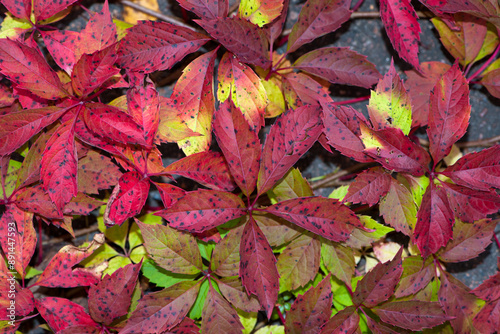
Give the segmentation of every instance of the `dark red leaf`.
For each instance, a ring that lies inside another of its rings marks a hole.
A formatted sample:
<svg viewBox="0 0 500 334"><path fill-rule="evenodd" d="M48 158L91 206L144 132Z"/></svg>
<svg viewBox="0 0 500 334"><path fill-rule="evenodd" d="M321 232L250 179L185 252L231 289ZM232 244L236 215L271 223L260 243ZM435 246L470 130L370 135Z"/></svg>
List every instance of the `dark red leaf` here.
<svg viewBox="0 0 500 334"><path fill-rule="evenodd" d="M166 332L163 333L166 334L199 334L200 330L194 321L195 320L189 319L191 318L186 317L176 326L172 329Z"/></svg>
<svg viewBox="0 0 500 334"><path fill-rule="evenodd" d="M381 198L388 192L392 178L382 167L374 167L361 172L349 186L348 192L344 199L345 202L360 203L365 203L372 206L379 202Z"/></svg>
<svg viewBox="0 0 500 334"><path fill-rule="evenodd" d="M265 209L265 211L283 218L301 227L332 241L346 241L349 237L355 227L365 229L357 216L346 206L334 199L317 197L306 197L304 198L298 198L280 202Z"/></svg>
<svg viewBox="0 0 500 334"><path fill-rule="evenodd" d="M185 230L191 232L201 232L209 230L230 220L238 218L245 214L245 206L242 200L236 195L226 192L207 190L196 190L188 193L169 208L155 213L169 221L171 226L177 229Z"/></svg>
<svg viewBox="0 0 500 334"><path fill-rule="evenodd" d="M308 75L300 72L298 73L293 72L283 75L283 90L285 99L290 108L295 109L306 104L316 105L320 103L326 103L332 101L329 95L328 88L323 86Z"/></svg>
<svg viewBox="0 0 500 334"><path fill-rule="evenodd" d="M434 276L435 272L434 267L432 264L432 258L428 258L425 262L420 256L410 256L403 259L402 263L403 269L403 273L395 293L396 298L403 297L414 294L424 289Z"/></svg>
<svg viewBox="0 0 500 334"><path fill-rule="evenodd" d="M379 316L382 321L395 326L404 328L415 331L419 331L426 328L431 328L441 324L450 319L449 317L445 315L439 303L435 302L426 302L415 300L411 300L409 301L405 301L389 302L375 308L374 312Z"/></svg>
<svg viewBox="0 0 500 334"><path fill-rule="evenodd" d="M209 20L226 17L228 14L229 6L229 2L226 0L220 0L216 1L208 0L176 0L183 8L192 12L202 19Z"/></svg>
<svg viewBox="0 0 500 334"><path fill-rule="evenodd" d="M38 0L33 2L33 10L35 17L36 22L39 22L49 18L60 12L78 0L63 0L59 1L43 0Z"/></svg>
<svg viewBox="0 0 500 334"><path fill-rule="evenodd" d="M276 266L276 259L270 246L265 237L251 216L244 229L241 241L240 248L241 259L240 264L240 275L242 282L248 293L256 295L266 312L268 319L270 319L273 310L278 297L279 287L279 275Z"/></svg>
<svg viewBox="0 0 500 334"><path fill-rule="evenodd" d="M500 299L493 302L487 303L477 314L473 319L474 327L481 333L493 334L497 332L498 328L500 328Z"/></svg>
<svg viewBox="0 0 500 334"><path fill-rule="evenodd" d="M281 13L281 15L275 20L267 26L267 30L269 37L269 43L272 45L277 39L281 34L285 23L286 22L289 5L289 0L284 0L283 3L283 7Z"/></svg>
<svg viewBox="0 0 500 334"><path fill-rule="evenodd" d="M202 311L201 329L202 333L216 333L225 334L240 333L244 328L236 311L210 284L209 291L204 303Z"/></svg>
<svg viewBox="0 0 500 334"><path fill-rule="evenodd" d="M104 50L106 48L117 42L117 30L109 11L108 1L106 0L100 12L92 13L86 26L81 33L81 40L78 44L78 47L77 60L81 54L92 54L98 51Z"/></svg>
<svg viewBox="0 0 500 334"><path fill-rule="evenodd" d="M58 66L66 72L66 73L71 74L73 68L78 59L77 59L78 48L80 44L79 39L81 40L81 33L67 30L39 30L45 45L50 54Z"/></svg>
<svg viewBox="0 0 500 334"><path fill-rule="evenodd" d="M17 192L15 197L16 205L25 211L29 212L33 212L38 214L47 218L62 218L62 216L59 212L47 193L42 189L42 184L31 187L24 188Z"/></svg>
<svg viewBox="0 0 500 334"><path fill-rule="evenodd" d="M28 20L30 19L31 12L32 2L31 0L23 0L19 1L9 0L1 0L1 2L9 12L18 18Z"/></svg>
<svg viewBox="0 0 500 334"><path fill-rule="evenodd" d="M95 151L92 150L87 153L87 155L78 161L78 165L77 182L79 191L89 194L98 194L98 191L102 189L108 189L112 186L116 185L122 174L118 167L111 161L111 159Z"/></svg>
<svg viewBox="0 0 500 334"><path fill-rule="evenodd" d="M190 29L164 22L148 21L140 21L138 24L129 29L127 35L121 42L118 62L122 68L131 71L138 71L146 73L169 69L175 64L184 58L186 55L195 51L209 40L206 36L198 33Z"/></svg>
<svg viewBox="0 0 500 334"><path fill-rule="evenodd" d="M85 311L84 307L68 300L69 299L54 297L47 297L35 301L38 310L40 314L49 325L54 332L59 332L71 326L88 326L99 327Z"/></svg>
<svg viewBox="0 0 500 334"><path fill-rule="evenodd" d="M181 188L165 183L157 183L153 182L160 194L163 203L166 209L167 208L168 208L176 202L181 198L185 196L186 192Z"/></svg>
<svg viewBox="0 0 500 334"><path fill-rule="evenodd" d="M334 315L321 329L321 334L342 334L340 333L355 334L360 333L359 324L360 319L359 315L354 306L349 306Z"/></svg>
<svg viewBox="0 0 500 334"><path fill-rule="evenodd" d="M95 199L80 192L76 196L72 198L70 202L66 204L63 210L63 215L81 215L85 216L90 214L94 210L105 204L105 203Z"/></svg>
<svg viewBox="0 0 500 334"><path fill-rule="evenodd" d="M493 301L500 298L500 273L496 273L484 281L477 287L470 292L479 298L488 301Z"/></svg>

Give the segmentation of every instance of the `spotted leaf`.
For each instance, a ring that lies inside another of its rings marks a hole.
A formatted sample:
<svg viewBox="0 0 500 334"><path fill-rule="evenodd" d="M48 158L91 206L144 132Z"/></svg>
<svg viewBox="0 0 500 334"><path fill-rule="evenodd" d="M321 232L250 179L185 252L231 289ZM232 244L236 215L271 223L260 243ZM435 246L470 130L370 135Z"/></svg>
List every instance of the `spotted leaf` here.
<svg viewBox="0 0 500 334"><path fill-rule="evenodd" d="M240 275L242 282L248 293L256 295L266 312L268 319L270 319L273 310L278 297L279 287L279 275L276 266L276 259L270 246L265 237L253 218L251 216L244 229L241 240L240 249L241 258L240 265Z"/></svg>
<svg viewBox="0 0 500 334"><path fill-rule="evenodd" d="M23 19L29 20L31 14L32 2L31 0L14 1L10 0L2 0L1 2L9 12L18 18Z"/></svg>
<svg viewBox="0 0 500 334"><path fill-rule="evenodd" d="M393 259L384 263L379 263L359 281L353 296L353 303L356 305L363 305L370 308L375 306L389 299L394 292L395 288L398 283L403 271L401 257L403 248L401 247L400 249Z"/></svg>
<svg viewBox="0 0 500 334"><path fill-rule="evenodd" d="M77 183L79 191L89 194L98 194L98 191L102 189L108 189L112 186L116 185L122 174L118 167L112 163L111 159L95 151L91 150L87 154L78 161Z"/></svg>
<svg viewBox="0 0 500 334"><path fill-rule="evenodd" d="M476 329L481 333L494 333L500 326L500 298L495 301L489 302L482 307L481 311L477 313L473 320L473 323Z"/></svg>
<svg viewBox="0 0 500 334"><path fill-rule="evenodd" d="M435 273L433 263L433 259L429 257L427 260L423 260L420 256L409 256L404 258L402 263L403 271L401 278L396 290L395 295L398 298L412 295L417 293L426 287L434 276Z"/></svg>
<svg viewBox="0 0 500 334"><path fill-rule="evenodd" d="M174 203L181 198L185 196L186 193L183 189L167 183L157 183L153 182L160 194L160 196L165 207L168 208Z"/></svg>
<svg viewBox="0 0 500 334"><path fill-rule="evenodd" d="M0 319L10 321L12 321L12 315L23 317L29 315L34 310L35 304L35 300L32 292L27 288L21 287L12 274L8 274L8 276L2 277L2 281L0 283L0 294L2 297L0 300ZM12 331L5 331L1 334L16 334ZM9 324L8 329L15 328L16 327ZM18 322L17 320L14 324Z"/></svg>
<svg viewBox="0 0 500 334"><path fill-rule="evenodd" d="M240 242L243 231L243 225L230 230L223 239L216 244L212 253L211 263L210 267L213 272L222 277L237 276L239 271L240 255L239 251L240 247Z"/></svg>
<svg viewBox="0 0 500 334"><path fill-rule="evenodd" d="M241 332L244 328L236 311L210 284L209 291L204 303L202 311L201 329L202 333L215 333L228 334Z"/></svg>
<svg viewBox="0 0 500 334"><path fill-rule="evenodd" d="M109 214L109 219L111 223L121 225L125 220L138 214L142 209L148 196L150 186L149 179L141 177L139 173L135 171L131 171L124 174L120 177L118 187L119 190L115 199L108 202Z"/></svg>
<svg viewBox="0 0 500 334"><path fill-rule="evenodd" d="M477 287L470 292L479 298L488 301L492 301L496 300L500 298L500 273L496 273L484 281Z"/></svg>
<svg viewBox="0 0 500 334"><path fill-rule="evenodd" d="M399 56L417 69L420 69L418 58L418 46L420 39L420 26L417 20L418 18L414 9L409 0L380 0L380 8L381 18L390 41Z"/></svg>
<svg viewBox="0 0 500 334"><path fill-rule="evenodd" d="M43 189L41 184L38 185L24 188L16 192L15 198L15 202L17 206L25 211L29 212L33 212L38 214L47 218L62 218L61 214L54 204L49 196Z"/></svg>
<svg viewBox="0 0 500 334"><path fill-rule="evenodd" d="M101 11L90 14L90 18L86 26L81 33L81 40L78 44L76 59L77 59L84 54L93 54L97 51L103 50L109 47L117 41L117 29L110 14L108 2L107 0L104 3Z"/></svg>
<svg viewBox="0 0 500 334"><path fill-rule="evenodd" d="M434 162L434 166L450 152L453 144L464 135L469 123L471 108L469 101L469 90L467 81L459 67L457 62L440 79L432 91L430 96L429 113L429 121L427 131L430 143L429 150Z"/></svg>
<svg viewBox="0 0 500 334"><path fill-rule="evenodd" d="M95 199L95 198L91 197L79 192L76 196L72 198L70 202L66 204L63 210L63 215L81 215L85 216L90 214L94 210L105 204L105 203Z"/></svg>
<svg viewBox="0 0 500 334"><path fill-rule="evenodd" d="M349 186L348 192L344 199L345 202L360 203L366 203L372 206L379 202L382 197L388 193L392 178L382 167L374 167L361 172Z"/></svg>
<svg viewBox="0 0 500 334"><path fill-rule="evenodd" d="M169 208L156 213L170 222L170 226L175 228L192 232L201 232L209 230L230 220L238 218L245 214L245 206L242 200L236 195L226 192L207 190L196 190L188 193Z"/></svg>
<svg viewBox="0 0 500 334"><path fill-rule="evenodd" d="M59 332L64 330L69 327L76 326L89 326L97 328L98 324L86 313L84 307L65 298L51 297L46 297L41 299L37 299L35 302L37 308L40 314L49 325L54 332Z"/></svg>
<svg viewBox="0 0 500 334"><path fill-rule="evenodd" d="M57 14L65 9L69 6L73 4L77 0L64 0L55 2L51 1L41 0L33 1L33 12L35 17L36 23L47 19Z"/></svg>
<svg viewBox="0 0 500 334"><path fill-rule="evenodd" d="M321 257L322 263L326 269L343 282L349 287L351 287L351 280L355 273L355 264L354 253L352 249L341 244L330 242L321 242Z"/></svg>
<svg viewBox="0 0 500 334"><path fill-rule="evenodd" d="M67 30L40 30L40 33L44 41L45 46L57 65L70 75L75 64L79 58L78 49L80 44L79 39L81 40L81 33Z"/></svg>
<svg viewBox="0 0 500 334"><path fill-rule="evenodd" d="M240 2L238 12L240 17L244 18L257 25L261 27L271 22L275 19L281 14L283 7L283 0L244 0Z"/></svg>
<svg viewBox="0 0 500 334"><path fill-rule="evenodd" d="M291 168L282 180L273 187L272 190L268 191L268 196L274 200L279 201L287 200L293 198L314 196L313 191L310 185L306 179L301 175L300 171L296 168Z"/></svg>
<svg viewBox="0 0 500 334"><path fill-rule="evenodd" d="M391 226L397 231L409 236L411 235L411 231L416 227L417 207L410 191L401 183L391 177L387 194L380 200L379 207L380 213L384 218L385 223Z"/></svg>
<svg viewBox="0 0 500 334"><path fill-rule="evenodd" d="M228 15L229 7L229 1L225 0L212 1L210 0L176 0L183 8L192 12L202 19L210 20L218 18L226 17Z"/></svg>
<svg viewBox="0 0 500 334"><path fill-rule="evenodd" d="M230 101L225 101L219 108L215 115L213 125L215 134L219 145L229 166L229 169L239 187L246 196L250 196L256 186L258 173L261 150L260 142L256 131L251 129L239 109L234 107Z"/></svg>
<svg viewBox="0 0 500 334"><path fill-rule="evenodd" d="M290 0L283 0L282 10L281 11L281 15L279 15L277 19L270 23L267 27L267 31L269 35L269 43L272 45L282 33L284 25L286 21L288 12L289 4Z"/></svg>
<svg viewBox="0 0 500 334"><path fill-rule="evenodd" d="M187 281L178 283L170 287L160 291L147 294L140 300L135 310L127 321L126 326L119 332L123 334L154 334L163 332L171 329L181 322L191 308L198 294L200 283L195 281Z"/></svg>
<svg viewBox="0 0 500 334"><path fill-rule="evenodd" d="M359 324L360 318L354 306L349 306L344 309L340 311L331 318L321 329L321 334L334 333L360 333Z"/></svg>
<svg viewBox="0 0 500 334"><path fill-rule="evenodd" d="M375 84L381 76L373 64L366 60L366 56L361 55L353 51L346 47L330 47L326 48L322 48L306 53L295 61L294 67L327 80L332 83L337 84L350 85L369 88Z"/></svg>
<svg viewBox="0 0 500 334"><path fill-rule="evenodd" d="M298 72L300 73L291 72L283 76L283 90L285 99L290 108L295 109L306 104L316 105L320 103L325 103L332 102L331 97L330 99L328 88L322 85L308 75Z"/></svg>
<svg viewBox="0 0 500 334"><path fill-rule="evenodd" d="M444 314L440 304L436 302L427 302L415 300L409 301L399 301L386 303L375 308L374 311L380 318L384 322L399 327L415 331L419 331L426 328L431 328L441 324L450 319L451 318Z"/></svg>
<svg viewBox="0 0 500 334"><path fill-rule="evenodd" d="M276 182L284 176L288 171L299 159L303 154L307 152L316 141L322 131L322 127L320 119L320 108L316 106L303 106L294 110L290 110L278 118L268 134L263 150L261 164L259 172L257 184L258 194L263 194L272 188Z"/></svg>
<svg viewBox="0 0 500 334"><path fill-rule="evenodd" d="M111 324L114 319L123 315L127 314L130 305L133 292L136 285L140 268L142 263L130 264L118 269L111 275L107 275L96 285L91 285L89 292L89 310L93 320L107 325Z"/></svg>
<svg viewBox="0 0 500 334"><path fill-rule="evenodd" d="M318 333L320 328L330 319L332 300L332 293L331 288L330 275L327 275L318 285L307 290L303 295L299 295L295 300L287 314L285 325L286 329L286 333L292 334L311 333Z"/></svg>
<svg viewBox="0 0 500 334"><path fill-rule="evenodd" d="M193 180L205 186L214 190L227 191L231 191L235 189L235 183L229 172L228 165L223 156L217 152L208 151L206 152L199 152L178 160L166 167L163 171L165 173L179 175Z"/></svg>
<svg viewBox="0 0 500 334"><path fill-rule="evenodd" d="M121 44L118 62L121 67L129 71L137 71L145 73L151 73L156 71L169 69L175 64L180 61L187 55L195 51L210 39L205 36L190 29L164 22L150 21L141 21L128 30L126 37L121 40Z"/></svg>
<svg viewBox="0 0 500 334"><path fill-rule="evenodd" d="M349 237L355 227L365 229L357 216L346 206L334 199L315 197L303 197L280 202L265 209L265 211L285 219L301 227L332 241L346 241Z"/></svg>
<svg viewBox="0 0 500 334"><path fill-rule="evenodd" d="M255 295L248 295L243 286L240 278L236 275L237 276L229 277L224 277L217 281L218 286L223 296L234 306L243 311L248 312L256 312L261 310L262 308L258 300ZM239 255L239 243L237 249Z"/></svg>
<svg viewBox="0 0 500 334"><path fill-rule="evenodd" d="M169 99L159 96L160 103L159 116L160 119L154 143L158 145L165 142L179 142L189 138L190 137L201 136L201 134L190 129L186 123L178 116L176 107L175 109Z"/></svg>

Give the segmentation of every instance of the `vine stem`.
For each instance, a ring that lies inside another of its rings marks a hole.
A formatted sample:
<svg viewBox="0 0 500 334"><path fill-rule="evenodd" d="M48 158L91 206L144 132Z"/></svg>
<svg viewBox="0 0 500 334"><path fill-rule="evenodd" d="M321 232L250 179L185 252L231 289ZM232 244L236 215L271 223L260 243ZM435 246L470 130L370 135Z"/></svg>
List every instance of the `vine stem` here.
<svg viewBox="0 0 500 334"><path fill-rule="evenodd" d="M126 6L130 7L136 10L144 13L166 22L187 28L194 30L195 29L191 26L176 18L177 17L168 16L145 7L141 5L128 0L121 0L122 4Z"/></svg>
<svg viewBox="0 0 500 334"><path fill-rule="evenodd" d="M486 62L475 72L466 80L470 83L475 77L476 77L480 75L490 64L492 62L496 59L496 57L500 51L500 43L496 48L494 52Z"/></svg>
<svg viewBox="0 0 500 334"><path fill-rule="evenodd" d="M337 105L341 105L350 104L367 100L371 97L369 96L363 96L361 97L360 97L343 101L335 102L332 104Z"/></svg>
<svg viewBox="0 0 500 334"><path fill-rule="evenodd" d="M461 142L456 143L457 146L461 148L480 147L490 147L495 145L500 142L500 135L489 138L478 140L473 141ZM429 145L429 141L425 139L419 138L419 143L423 146L428 147Z"/></svg>
<svg viewBox="0 0 500 334"><path fill-rule="evenodd" d="M279 308L279 305L277 304L276 303L275 308L280 319L283 325L285 325L285 318Z"/></svg>
<svg viewBox="0 0 500 334"><path fill-rule="evenodd" d="M360 169L364 169L364 168L369 166L373 164L371 163L360 163L341 171L336 171L332 173L328 174L321 180L313 182L311 184L312 189L315 190L324 187L328 186L329 184L346 175L351 174Z"/></svg>

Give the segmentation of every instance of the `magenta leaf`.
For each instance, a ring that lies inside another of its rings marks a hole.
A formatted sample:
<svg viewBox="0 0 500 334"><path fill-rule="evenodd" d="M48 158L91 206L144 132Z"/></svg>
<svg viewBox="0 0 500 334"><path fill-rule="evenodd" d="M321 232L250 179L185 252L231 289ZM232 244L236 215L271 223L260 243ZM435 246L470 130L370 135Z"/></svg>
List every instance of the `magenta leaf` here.
<svg viewBox="0 0 500 334"><path fill-rule="evenodd" d="M194 13L199 17L206 20L209 20L226 17L228 14L229 6L229 2L226 0L220 0L216 1L208 0L177 0L180 6L181 6L185 9L190 11Z"/></svg>
<svg viewBox="0 0 500 334"><path fill-rule="evenodd" d="M487 279L480 285L471 291L470 292L479 298L488 301L492 301L500 299L500 273L496 273Z"/></svg>
<svg viewBox="0 0 500 334"><path fill-rule="evenodd" d="M395 326L404 328L415 331L419 331L426 328L431 328L441 324L450 319L450 318L445 315L439 303L435 302L426 302L415 300L409 301L399 301L386 303L375 308L374 312L380 317L382 321Z"/></svg>
<svg viewBox="0 0 500 334"><path fill-rule="evenodd" d="M365 229L357 216L346 206L334 199L317 197L306 197L304 198L297 198L280 202L265 209L265 211L285 219L301 227L332 241L346 241L349 237L355 227Z"/></svg>
<svg viewBox="0 0 500 334"><path fill-rule="evenodd" d="M193 180L205 186L214 190L225 191L231 191L235 189L235 184L229 172L228 164L222 155L217 152L208 151L193 154L178 160L168 166L163 170L165 173L179 175Z"/></svg>
<svg viewBox="0 0 500 334"><path fill-rule="evenodd" d="M209 190L196 190L188 193L169 208L156 213L170 222L170 226L175 228L192 232L201 232L209 230L230 220L238 218L245 214L245 206L242 200L237 196L233 194L225 192Z"/></svg>
<svg viewBox="0 0 500 334"><path fill-rule="evenodd" d="M226 100L219 108L215 115L213 123L214 131L219 145L224 155L229 166L229 169L239 187L248 198L256 187L261 150L260 142L256 131L251 129L240 110L233 105L230 100Z"/></svg>
<svg viewBox="0 0 500 334"><path fill-rule="evenodd" d="M350 85L369 88L379 81L381 76L373 64L366 60L366 56L361 55L353 51L346 47L330 47L326 48L322 48L306 53L295 61L294 67L329 81L330 82L336 84Z"/></svg>
<svg viewBox="0 0 500 334"><path fill-rule="evenodd" d="M353 303L358 306L362 305L369 308L373 307L389 299L394 292L395 288L398 283L403 271L401 256L403 248L401 248L392 260L384 263L379 263L359 281L353 296Z"/></svg>
<svg viewBox="0 0 500 334"><path fill-rule="evenodd" d="M23 0L19 1L11 0L1 0L0 2L2 3L9 12L18 18L23 19L29 20L30 18L31 13L32 1L30 0Z"/></svg>
<svg viewBox="0 0 500 334"><path fill-rule="evenodd" d="M345 333L354 334L360 332L359 325L360 317L354 306L349 306L334 315L321 329L321 334L338 333Z"/></svg>
<svg viewBox="0 0 500 334"><path fill-rule="evenodd" d="M8 273L8 276L2 277L2 281L0 283L0 294L2 298L0 300L0 319L3 320L11 321L17 316L23 317L29 315L34 310L35 304L34 294L27 288L21 287L12 275ZM0 332L2 333L15 334L15 332L6 332ZM11 325L7 327L9 329L13 327ZM19 323L22 321L17 321L14 323Z"/></svg>
<svg viewBox="0 0 500 334"><path fill-rule="evenodd" d="M181 188L172 185L167 183L155 183L154 181L154 184L158 190L160 194L163 203L166 208L168 208L174 203L181 198L185 196L186 192Z"/></svg>
<svg viewBox="0 0 500 334"><path fill-rule="evenodd" d="M42 189L42 184L31 187L24 188L15 193L15 202L17 206L25 211L29 212L33 212L38 214L47 218L63 218L59 212L47 193Z"/></svg>
<svg viewBox="0 0 500 334"><path fill-rule="evenodd" d="M79 44L79 38L81 41L81 33L67 30L50 30L46 31L42 30L40 32L47 50L51 55L57 65L67 73L71 74L73 68L78 59L77 56L76 48Z"/></svg>
<svg viewBox="0 0 500 334"><path fill-rule="evenodd" d="M392 178L382 167L374 167L361 172L349 186L348 192L344 199L345 202L360 203L366 203L372 206L379 202L380 200L389 190Z"/></svg>
<svg viewBox="0 0 500 334"><path fill-rule="evenodd" d="M226 333L228 334L241 332L244 328L236 311L210 284L209 291L202 310L201 329L202 333Z"/></svg>
<svg viewBox="0 0 500 334"><path fill-rule="evenodd" d="M276 266L276 259L270 246L265 237L253 218L251 216L244 229L241 240L240 249L241 258L240 265L240 275L242 282L248 293L256 295L266 312L268 319L270 319L273 310L278 297L279 287L279 275Z"/></svg>
<svg viewBox="0 0 500 334"><path fill-rule="evenodd" d="M58 333L72 326L89 326L98 327L97 323L87 314L83 306L77 304L64 298L50 297L46 297L35 301L36 306L41 315L47 322L52 330Z"/></svg>
<svg viewBox="0 0 500 334"><path fill-rule="evenodd" d="M164 22L148 21L140 21L138 24L129 29L127 35L121 42L118 62L121 67L129 71L139 71L145 73L151 73L156 71L169 69L175 64L184 58L186 55L195 51L209 40L206 36L189 29Z"/></svg>
<svg viewBox="0 0 500 334"><path fill-rule="evenodd" d="M84 193L78 192L76 196L72 198L70 202L66 204L63 210L63 215L88 215L94 210L105 204L105 203L95 199L95 198L85 195Z"/></svg>
<svg viewBox="0 0 500 334"><path fill-rule="evenodd" d="M418 18L414 9L409 0L380 0L380 8L381 18L386 30L388 36L395 50L398 52L399 56L412 65L417 69L420 69L418 58L418 45L420 41L420 26L417 20Z"/></svg>
<svg viewBox="0 0 500 334"><path fill-rule="evenodd" d="M102 10L99 12L91 13L90 18L85 28L81 33L81 40L78 45L77 56L85 54L93 54L97 51L101 51L117 42L117 29L109 11L108 1L106 0L103 5Z"/></svg>
<svg viewBox="0 0 500 334"><path fill-rule="evenodd" d="M500 299L493 302L488 302L477 314L473 319L474 327L481 333L487 333L492 334L496 333L498 328L500 328Z"/></svg>
<svg viewBox="0 0 500 334"><path fill-rule="evenodd" d="M278 180L282 178L301 156L310 149L322 132L322 128L320 120L320 108L317 106L303 106L294 110L290 110L280 117L272 127L267 137L262 154L262 159L257 183L258 195L262 194L271 189Z"/></svg>

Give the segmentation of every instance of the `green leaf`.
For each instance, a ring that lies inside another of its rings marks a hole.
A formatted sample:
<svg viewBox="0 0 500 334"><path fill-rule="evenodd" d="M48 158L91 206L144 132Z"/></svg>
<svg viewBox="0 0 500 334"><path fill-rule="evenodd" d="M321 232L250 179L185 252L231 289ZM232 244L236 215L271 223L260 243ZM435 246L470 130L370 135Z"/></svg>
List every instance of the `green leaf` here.
<svg viewBox="0 0 500 334"><path fill-rule="evenodd" d="M115 225L106 229L105 234L106 238L118 245L124 250L125 250L125 248L129 226L128 221L126 221L121 225Z"/></svg>
<svg viewBox="0 0 500 334"><path fill-rule="evenodd" d="M31 23L30 23L25 20L14 17L8 12L7 12L5 17L1 24L0 34L0 38L8 38L15 39L22 32L32 27Z"/></svg>
<svg viewBox="0 0 500 334"><path fill-rule="evenodd" d="M253 330L254 329L257 322L257 312L247 312L237 309L236 310L240 318L240 321L244 328L242 332L242 334L250 334Z"/></svg>
<svg viewBox="0 0 500 334"><path fill-rule="evenodd" d="M150 259L146 259L143 263L141 270L144 276L149 279L150 282L158 286L158 287L167 288L177 283L184 281L191 281L199 275L197 274L191 275L179 274L173 273L166 270L157 265Z"/></svg>
<svg viewBox="0 0 500 334"><path fill-rule="evenodd" d="M188 314L188 316L192 319L197 319L201 318L202 313L205 300L208 294L209 288L209 282L208 280L204 280L201 284L197 297L191 309Z"/></svg>
<svg viewBox="0 0 500 334"><path fill-rule="evenodd" d="M321 249L321 257L322 263L327 272L329 272L342 281L348 286L351 287L351 280L354 275L356 266L353 252L351 248L344 246L338 243L328 241L322 242Z"/></svg>
<svg viewBox="0 0 500 334"><path fill-rule="evenodd" d="M277 183L269 192L268 190L268 195L273 203L274 204L280 201L301 197L308 197L314 195L312 189L307 180L303 178L300 172L297 168L291 168L287 173L283 179Z"/></svg>
<svg viewBox="0 0 500 334"><path fill-rule="evenodd" d="M129 257L121 256L122 255L112 258L108 263L108 267L103 273L103 275L111 275L117 270L126 266L127 265L132 263L132 262Z"/></svg>
<svg viewBox="0 0 500 334"><path fill-rule="evenodd" d="M376 231L370 232L364 231L360 229L354 229L354 230L350 237L346 242L347 245L355 249L360 249L364 247L370 246L373 242L377 241L388 233L394 231L394 229L381 224L375 221L375 220L368 216L361 215L359 217L360 221L364 224L367 229L371 229Z"/></svg>

